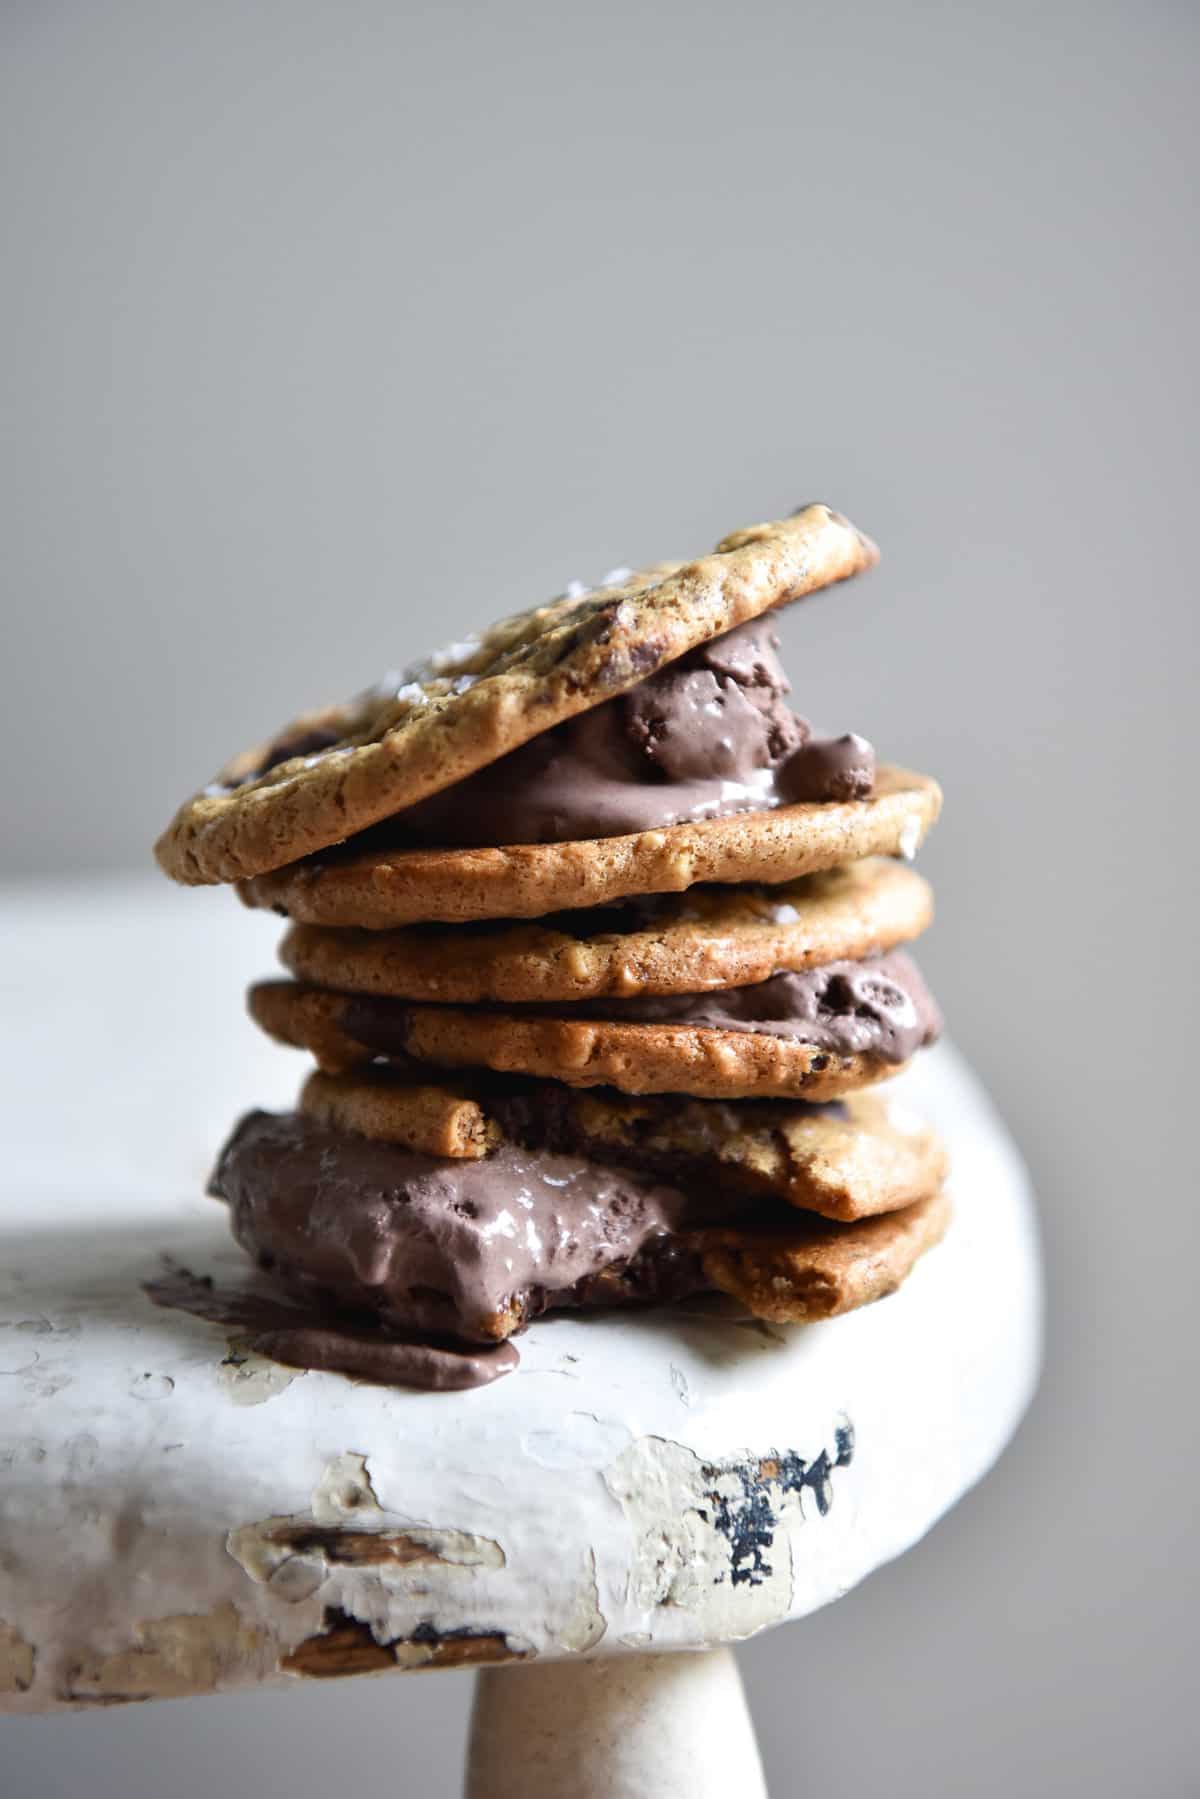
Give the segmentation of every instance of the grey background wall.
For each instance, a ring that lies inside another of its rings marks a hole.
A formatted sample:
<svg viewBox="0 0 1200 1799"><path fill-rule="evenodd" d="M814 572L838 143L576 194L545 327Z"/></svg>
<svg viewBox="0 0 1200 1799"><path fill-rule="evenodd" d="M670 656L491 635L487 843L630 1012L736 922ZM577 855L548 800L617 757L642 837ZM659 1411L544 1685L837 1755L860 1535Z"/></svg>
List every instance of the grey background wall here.
<svg viewBox="0 0 1200 1799"><path fill-rule="evenodd" d="M1188 5L642 5L134 4L8 0L2 9L4 680L0 861L14 879L138 868L175 802L232 751L289 715L493 614L624 561L695 551L736 523L824 496L879 537L886 562L870 580L795 610L783 628L799 706L944 776L948 812L924 860L942 904L924 959L953 1023L1019 1133L1041 1188L1051 1296L1047 1379L1022 1436L999 1470L918 1551L812 1622L752 1643L743 1654L775 1794L1168 1795L1194 1792L1195 1167L1184 1087L1194 1008L1195 621L1198 12ZM0 1786L13 1799L319 1793L355 1769L395 1794L452 1794L468 1687L450 1677L6 1725Z"/></svg>

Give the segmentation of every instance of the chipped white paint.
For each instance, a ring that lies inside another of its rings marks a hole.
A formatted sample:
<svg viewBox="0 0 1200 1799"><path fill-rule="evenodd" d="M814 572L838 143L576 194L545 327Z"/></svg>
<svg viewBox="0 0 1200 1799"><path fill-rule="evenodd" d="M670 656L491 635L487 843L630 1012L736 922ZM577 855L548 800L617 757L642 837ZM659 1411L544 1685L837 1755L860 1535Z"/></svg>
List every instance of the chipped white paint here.
<svg viewBox="0 0 1200 1799"><path fill-rule="evenodd" d="M559 1646L570 1654L581 1654L594 1648L605 1634L608 1622L600 1608L595 1552L589 1549L586 1559L586 1568L576 1593L573 1608L559 1633Z"/></svg>
<svg viewBox="0 0 1200 1799"><path fill-rule="evenodd" d="M0 1227L0 1708L24 1711L297 1680L338 1667L389 1670L518 1656L550 1660L698 1647L807 1614L913 1543L997 1455L1027 1400L1036 1367L1038 1294L1028 1198L1020 1167L979 1089L950 1051L937 1051L900 1083L902 1103L931 1111L952 1139L959 1220L900 1295L860 1314L801 1330L763 1329L702 1305L671 1315L541 1322L522 1339L520 1371L489 1389L457 1396L410 1394L247 1360L233 1332L150 1304L140 1289L164 1257L227 1282L246 1268L217 1206L201 1197L209 1160L239 1107L290 1103L303 1065L257 1038L240 1017L241 984L270 966L275 928L219 895L145 886L0 900L0 925L23 952L6 969L5 1154ZM65 1041L89 1079L49 1093L44 1071ZM854 1458L840 1454L846 1419L854 1427ZM127 1002L133 970L143 979L135 1008Z"/></svg>
<svg viewBox="0 0 1200 1799"><path fill-rule="evenodd" d="M319 1596L322 1607L353 1617L376 1620L386 1638L390 1611L428 1589L431 1570L502 1568L506 1559L498 1542L457 1530L398 1520L379 1506L363 1455L345 1453L333 1458L320 1476L307 1511L255 1521L228 1532L226 1550L251 1579L290 1606Z"/></svg>
<svg viewBox="0 0 1200 1799"><path fill-rule="evenodd" d="M228 1600L209 1612L179 1614L131 1622L128 1639L111 1648L86 1646L62 1660L58 1697L64 1702L107 1704L147 1699L177 1697L218 1688L228 1674L262 1666L263 1636L246 1623Z"/></svg>
<svg viewBox="0 0 1200 1799"><path fill-rule="evenodd" d="M365 1455L346 1451L332 1460L325 1469L312 1495L311 1516L319 1524L343 1524L352 1518L359 1521L372 1514L381 1515L382 1510L368 1474Z"/></svg>
<svg viewBox="0 0 1200 1799"><path fill-rule="evenodd" d="M217 1377L233 1403L240 1405L259 1405L283 1392L301 1372L284 1366L249 1350L235 1333L228 1338L228 1352L217 1369Z"/></svg>
<svg viewBox="0 0 1200 1799"><path fill-rule="evenodd" d="M631 1548L628 1593L633 1609L645 1617L680 1617L711 1609L713 1588L720 1586L727 1602L731 1595L725 1546L716 1542L711 1520L702 1516L704 1487L699 1458L682 1444L663 1438L640 1438L606 1475L608 1489L620 1504L629 1526ZM778 1598L765 1587L745 1595L754 1602L746 1627L734 1634L745 1635L759 1623L772 1622L786 1613L791 1579L787 1580L787 1597ZM728 1633L722 1629L713 1632L714 1640L721 1640Z"/></svg>
<svg viewBox="0 0 1200 1799"><path fill-rule="evenodd" d="M639 1438L605 1474L606 1485L621 1505L630 1529L629 1607L644 1614L646 1629L627 1634L663 1646L692 1647L699 1640L728 1641L743 1638L792 1614L795 1591L793 1560L796 1533L806 1520L826 1519L853 1452L853 1432L847 1418L835 1419L830 1445L799 1462L782 1454L755 1459L742 1454L714 1462L669 1439Z"/></svg>

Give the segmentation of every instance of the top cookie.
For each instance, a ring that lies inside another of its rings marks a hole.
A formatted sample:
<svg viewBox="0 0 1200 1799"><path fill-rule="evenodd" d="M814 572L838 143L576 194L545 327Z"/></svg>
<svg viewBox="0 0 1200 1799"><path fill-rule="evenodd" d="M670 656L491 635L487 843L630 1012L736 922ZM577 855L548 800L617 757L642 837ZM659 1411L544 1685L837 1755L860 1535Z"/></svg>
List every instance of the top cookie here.
<svg viewBox="0 0 1200 1799"><path fill-rule="evenodd" d="M163 871L189 885L240 880L267 873L338 842L444 789L550 728L629 689L697 646L769 610L871 567L878 555L874 545L836 512L815 503L782 520L749 527L725 537L712 554L688 563L658 563L609 586L567 596L513 617L385 682L346 704L301 716L267 744L234 758L210 785L185 803L155 847Z"/></svg>

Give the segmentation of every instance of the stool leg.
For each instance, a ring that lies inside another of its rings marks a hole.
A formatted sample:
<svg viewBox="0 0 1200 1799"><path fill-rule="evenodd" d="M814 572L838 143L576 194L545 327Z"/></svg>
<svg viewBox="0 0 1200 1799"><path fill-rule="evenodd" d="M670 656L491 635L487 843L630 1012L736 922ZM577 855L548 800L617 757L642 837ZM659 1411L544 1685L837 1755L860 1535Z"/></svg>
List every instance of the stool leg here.
<svg viewBox="0 0 1200 1799"><path fill-rule="evenodd" d="M617 1656L607 1659L481 1670L476 1681L464 1799L523 1799L531 1792L549 1799L718 1799L735 1792L739 1799L767 1799L760 1758L736 1663L730 1649L720 1648L701 1653Z"/></svg>

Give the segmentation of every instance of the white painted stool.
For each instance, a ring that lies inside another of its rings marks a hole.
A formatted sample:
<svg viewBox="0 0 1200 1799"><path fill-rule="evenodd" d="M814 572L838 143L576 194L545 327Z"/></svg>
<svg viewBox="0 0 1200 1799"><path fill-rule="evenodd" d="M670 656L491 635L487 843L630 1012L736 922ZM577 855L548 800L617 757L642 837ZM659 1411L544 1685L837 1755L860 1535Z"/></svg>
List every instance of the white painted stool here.
<svg viewBox="0 0 1200 1799"><path fill-rule="evenodd" d="M822 1607L914 1542L995 1460L1029 1399L1038 1361L1040 1288L1027 1182L1008 1140L973 1078L946 1047L920 1059L901 1087L951 1140L958 1214L949 1236L897 1295L856 1315L803 1329L777 1330L710 1309L539 1322L521 1340L521 1369L490 1388L459 1395L413 1394L285 1368L239 1351L236 1331L151 1305L141 1288L170 1262L203 1277L256 1280L202 1185L212 1153L240 1108L291 1103L303 1068L239 1021L240 986L270 965L274 931L220 896L173 893L145 882L14 893L0 900L5 939L4 1158L0 1189L0 1710L39 1711L369 1673L479 1666L467 1799L504 1799L533 1787L558 1799L705 1799L737 1784L743 1799L765 1791L729 1642Z"/></svg>

